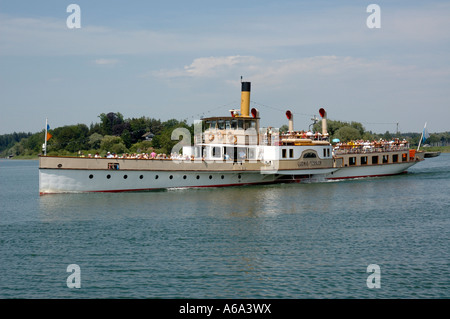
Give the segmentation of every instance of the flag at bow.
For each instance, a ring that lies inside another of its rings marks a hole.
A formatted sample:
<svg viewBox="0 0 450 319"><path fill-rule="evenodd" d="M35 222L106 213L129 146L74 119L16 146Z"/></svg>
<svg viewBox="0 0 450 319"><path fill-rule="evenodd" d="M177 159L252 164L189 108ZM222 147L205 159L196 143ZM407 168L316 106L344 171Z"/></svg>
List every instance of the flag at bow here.
<svg viewBox="0 0 450 319"><path fill-rule="evenodd" d="M47 131L51 128L50 127L47 123L46 137L46 141L47 141L53 136Z"/></svg>
<svg viewBox="0 0 450 319"><path fill-rule="evenodd" d="M51 128L50 127L48 123L48 121L46 118L45 135L45 140L43 146L44 155L46 155L47 151L47 141L53 136L47 131Z"/></svg>

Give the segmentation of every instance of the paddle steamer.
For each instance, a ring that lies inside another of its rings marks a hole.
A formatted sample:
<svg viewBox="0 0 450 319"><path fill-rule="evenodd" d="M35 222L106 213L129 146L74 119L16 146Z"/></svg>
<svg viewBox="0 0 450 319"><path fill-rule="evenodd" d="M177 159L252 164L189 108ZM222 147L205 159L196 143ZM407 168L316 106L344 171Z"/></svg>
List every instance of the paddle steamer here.
<svg viewBox="0 0 450 319"><path fill-rule="evenodd" d="M290 130L282 135L277 128L260 126L260 114L256 108L250 109L251 82L242 82L240 109L229 110L231 115L205 118L195 124L194 145L176 144L183 157L175 156L170 159L146 158L101 158L79 157L39 156L39 194L80 192L113 192L136 191L185 187L215 187L286 182L298 182L309 179L332 179L399 174L422 159L419 153L409 151L406 144L395 150L384 147L376 147L370 151L366 148L341 146L333 149L327 130L327 115L323 107L319 110L322 120L322 133L294 132L293 115L291 111L286 112ZM176 138L186 133L182 131L174 132Z"/></svg>

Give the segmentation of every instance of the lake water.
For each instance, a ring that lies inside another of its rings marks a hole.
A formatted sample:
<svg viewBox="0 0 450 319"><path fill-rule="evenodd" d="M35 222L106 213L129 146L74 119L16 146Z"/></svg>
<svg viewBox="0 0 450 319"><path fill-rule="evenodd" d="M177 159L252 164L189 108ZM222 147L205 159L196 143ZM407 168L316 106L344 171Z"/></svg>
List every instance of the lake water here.
<svg viewBox="0 0 450 319"><path fill-rule="evenodd" d="M450 298L450 276L449 240L450 230L450 153L414 165L407 174L390 177L299 184L201 189L181 189L152 192L107 194L66 194L38 196L38 161L0 160L0 298L257 298L292 299L315 298ZM80 267L74 282L80 283L80 288L68 288L67 278L73 274L66 268L74 263ZM370 264L378 265L379 272L367 271ZM367 279L371 282L379 284L379 288L368 288Z"/></svg>

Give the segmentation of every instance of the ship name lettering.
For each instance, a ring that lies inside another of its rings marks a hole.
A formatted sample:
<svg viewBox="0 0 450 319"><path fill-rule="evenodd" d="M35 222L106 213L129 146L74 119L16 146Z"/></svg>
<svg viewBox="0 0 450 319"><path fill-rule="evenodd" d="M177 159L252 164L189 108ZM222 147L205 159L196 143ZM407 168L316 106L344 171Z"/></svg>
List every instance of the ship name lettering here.
<svg viewBox="0 0 450 319"><path fill-rule="evenodd" d="M299 166L297 167L305 167L318 166L322 165L322 162L320 161L316 161L312 160L314 161L298 161L297 165Z"/></svg>

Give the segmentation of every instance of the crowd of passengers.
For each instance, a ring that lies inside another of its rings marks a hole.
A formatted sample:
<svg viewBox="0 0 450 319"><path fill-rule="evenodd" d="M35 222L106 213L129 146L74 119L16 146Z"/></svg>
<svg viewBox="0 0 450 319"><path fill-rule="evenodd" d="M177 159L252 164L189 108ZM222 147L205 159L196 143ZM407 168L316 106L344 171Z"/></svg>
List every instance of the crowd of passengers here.
<svg viewBox="0 0 450 319"><path fill-rule="evenodd" d="M282 133L281 136L283 138L300 138L304 139L321 140L327 140L329 139L329 135L327 132L324 136L322 133L318 132L307 131L301 130L303 131L298 131Z"/></svg>
<svg viewBox="0 0 450 319"><path fill-rule="evenodd" d="M131 159L169 159L188 160L192 160L191 156L176 153L172 153L169 155L162 153L157 153L153 152L149 153L123 153L121 156L113 152L107 152L106 156L102 156L98 153L94 154L96 155L88 154L88 158L108 158ZM86 157L81 153L79 157Z"/></svg>
<svg viewBox="0 0 450 319"><path fill-rule="evenodd" d="M396 138L390 141L382 139L378 140L371 141L367 140L359 140L351 141L346 143L340 142L334 145L335 150L343 150L341 151L350 150L357 150L376 151L374 150L381 151L388 151L405 150L409 148L409 144L406 139L400 140Z"/></svg>

